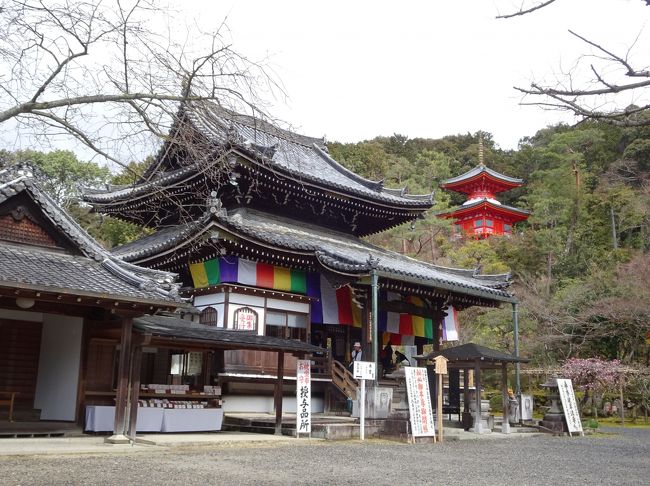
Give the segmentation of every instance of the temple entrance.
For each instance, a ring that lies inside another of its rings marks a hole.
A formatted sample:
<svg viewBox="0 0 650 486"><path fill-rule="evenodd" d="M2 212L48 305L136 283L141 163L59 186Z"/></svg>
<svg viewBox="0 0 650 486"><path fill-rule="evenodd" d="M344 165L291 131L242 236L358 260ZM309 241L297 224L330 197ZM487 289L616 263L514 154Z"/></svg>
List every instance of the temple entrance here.
<svg viewBox="0 0 650 486"><path fill-rule="evenodd" d="M1 310L0 315L0 435L15 436L48 435L55 431L71 428L76 421L83 324L81 318L29 312ZM47 421L49 425L38 425L42 421Z"/></svg>

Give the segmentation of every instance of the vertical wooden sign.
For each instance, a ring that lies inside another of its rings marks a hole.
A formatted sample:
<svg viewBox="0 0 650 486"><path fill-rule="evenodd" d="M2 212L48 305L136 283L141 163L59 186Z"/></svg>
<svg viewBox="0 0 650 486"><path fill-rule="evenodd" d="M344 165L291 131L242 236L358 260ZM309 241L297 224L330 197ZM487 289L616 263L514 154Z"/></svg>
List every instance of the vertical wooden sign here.
<svg viewBox="0 0 650 486"><path fill-rule="evenodd" d="M447 373L447 364L448 360L443 356L438 356L434 359L437 384L437 405L436 409L437 411L436 415L437 419L438 435L438 441L443 442L443 375Z"/></svg>
<svg viewBox="0 0 650 486"><path fill-rule="evenodd" d="M296 404L296 438L302 433L310 435L311 431L311 360L297 360Z"/></svg>

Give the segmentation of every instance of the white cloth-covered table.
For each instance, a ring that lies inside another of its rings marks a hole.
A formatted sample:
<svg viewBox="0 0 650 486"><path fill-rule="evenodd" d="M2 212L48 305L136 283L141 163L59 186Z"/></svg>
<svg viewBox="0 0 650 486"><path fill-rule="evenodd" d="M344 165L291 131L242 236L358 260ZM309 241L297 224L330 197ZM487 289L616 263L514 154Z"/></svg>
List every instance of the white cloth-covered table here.
<svg viewBox="0 0 650 486"><path fill-rule="evenodd" d="M195 409L167 409L152 407L139 407L138 410L136 432L181 432L204 431L216 431L221 430L224 410L215 408ZM85 430L93 432L111 432L114 428L115 406L94 406L88 405L86 409L86 423Z"/></svg>
<svg viewBox="0 0 650 486"><path fill-rule="evenodd" d="M139 407L137 415L136 430L138 432L156 432L161 431L163 419L164 409L160 408L146 407Z"/></svg>
<svg viewBox="0 0 650 486"><path fill-rule="evenodd" d="M221 430L223 415L223 410L215 408L206 408L202 409L164 409L164 413L161 432L216 431Z"/></svg>
<svg viewBox="0 0 650 486"><path fill-rule="evenodd" d="M87 431L98 432L113 431L114 427L115 411L115 406L86 406L85 429Z"/></svg>
<svg viewBox="0 0 650 486"><path fill-rule="evenodd" d="M86 407L86 423L85 430L95 432L110 432L114 430L115 406L92 406L90 405ZM162 427L164 409L160 408L146 407L139 407L137 417L136 431L141 432L160 432Z"/></svg>

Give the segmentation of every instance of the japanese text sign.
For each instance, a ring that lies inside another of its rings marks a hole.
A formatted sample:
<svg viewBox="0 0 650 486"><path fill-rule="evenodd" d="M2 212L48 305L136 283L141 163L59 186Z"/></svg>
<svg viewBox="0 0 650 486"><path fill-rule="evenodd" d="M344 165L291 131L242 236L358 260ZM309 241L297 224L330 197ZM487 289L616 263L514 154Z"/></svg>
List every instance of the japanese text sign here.
<svg viewBox="0 0 650 486"><path fill-rule="evenodd" d="M311 434L311 360L298 360L297 364L296 401L297 399L296 418L296 430L297 434L306 433Z"/></svg>
<svg viewBox="0 0 650 486"><path fill-rule="evenodd" d="M576 432L583 432L582 424L579 411L575 397L571 379L557 379L557 384L559 389L560 397L569 432L571 433Z"/></svg>
<svg viewBox="0 0 650 486"><path fill-rule="evenodd" d="M427 369L415 367L404 367L405 373L409 406L410 420L412 432L413 436L431 436L435 437L435 429L429 387Z"/></svg>
<svg viewBox="0 0 650 486"><path fill-rule="evenodd" d="M354 379L375 380L376 367L374 362L360 361L354 361L353 373Z"/></svg>

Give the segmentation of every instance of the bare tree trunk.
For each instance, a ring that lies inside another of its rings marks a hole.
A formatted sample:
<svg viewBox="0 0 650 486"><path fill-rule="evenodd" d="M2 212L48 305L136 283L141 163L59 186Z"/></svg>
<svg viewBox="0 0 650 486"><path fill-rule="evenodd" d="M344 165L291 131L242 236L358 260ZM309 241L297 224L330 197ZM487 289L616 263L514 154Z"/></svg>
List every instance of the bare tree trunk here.
<svg viewBox="0 0 650 486"><path fill-rule="evenodd" d="M615 217L613 206L610 206L610 217L611 221L612 239L613 250L619 249L618 248L617 234Z"/></svg>
<svg viewBox="0 0 650 486"><path fill-rule="evenodd" d="M552 253L550 250L547 256L547 273L546 292L547 296L550 296L551 291L552 271Z"/></svg>

